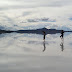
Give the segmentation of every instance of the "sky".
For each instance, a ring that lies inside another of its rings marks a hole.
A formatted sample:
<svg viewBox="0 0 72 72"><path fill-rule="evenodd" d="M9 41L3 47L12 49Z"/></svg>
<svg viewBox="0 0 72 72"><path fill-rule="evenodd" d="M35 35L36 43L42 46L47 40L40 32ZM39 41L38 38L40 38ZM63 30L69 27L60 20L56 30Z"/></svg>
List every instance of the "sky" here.
<svg viewBox="0 0 72 72"><path fill-rule="evenodd" d="M0 0L0 29L14 30L23 29L32 29L45 27L48 28L52 28L61 29L68 30L72 30L72 23L71 25L72 21L72 0Z"/></svg>
<svg viewBox="0 0 72 72"><path fill-rule="evenodd" d="M29 69L32 69L37 67L36 71L38 71L38 70L42 72L42 71L50 69L49 70L57 72L60 71L60 72L68 70L71 71L72 64L72 58L71 60L72 54L72 49L71 51L72 45L72 34L70 35L68 34L64 39L64 52L61 52L60 44L61 40L58 36L57 38L57 34L53 35L47 35L46 38L47 38L46 43L46 53L44 54L42 51L44 47L43 46L43 39L42 41L43 36L34 35L24 34L19 34L13 33L9 34L1 34L0 37L0 54L1 58L0 65L0 70L6 70L10 72L14 70L18 72L18 69L21 72L23 70L28 72ZM0 29L11 30L28 29L35 29L45 27L49 29L51 28L58 29L68 30L72 30L72 0L0 0ZM41 55L37 57L36 58L34 54L39 55ZM34 57L31 55L29 54L33 53ZM47 57L44 56L45 55L47 55ZM33 72L35 71L30 70ZM27 54L27 55L24 54L28 53ZM40 68L39 66L40 63ZM56 69L57 66L57 71ZM41 56L42 54L43 56ZM48 56L49 54L49 58ZM46 69L47 67L48 69ZM30 51L31 50L33 51ZM46 63L47 62L49 63Z"/></svg>

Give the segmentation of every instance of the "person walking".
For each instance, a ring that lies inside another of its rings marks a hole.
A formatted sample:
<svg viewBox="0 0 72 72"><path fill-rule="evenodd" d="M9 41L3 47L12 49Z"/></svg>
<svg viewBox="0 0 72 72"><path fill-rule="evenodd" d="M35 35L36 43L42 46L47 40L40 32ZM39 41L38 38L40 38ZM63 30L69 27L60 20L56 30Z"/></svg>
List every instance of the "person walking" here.
<svg viewBox="0 0 72 72"><path fill-rule="evenodd" d="M61 32L61 36L59 37L63 38L64 34L64 33L63 29Z"/></svg>
<svg viewBox="0 0 72 72"><path fill-rule="evenodd" d="M45 39L46 34L45 31L42 31L44 36L43 39L44 41Z"/></svg>

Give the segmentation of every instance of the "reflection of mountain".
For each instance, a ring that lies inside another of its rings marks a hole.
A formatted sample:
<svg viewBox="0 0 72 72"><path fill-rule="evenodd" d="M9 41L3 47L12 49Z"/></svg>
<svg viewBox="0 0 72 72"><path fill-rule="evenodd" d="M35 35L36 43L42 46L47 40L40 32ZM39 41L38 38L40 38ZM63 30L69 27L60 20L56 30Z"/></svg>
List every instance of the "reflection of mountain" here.
<svg viewBox="0 0 72 72"><path fill-rule="evenodd" d="M52 34L61 33L62 30L50 29L45 28L41 28L41 29L29 30L23 30L11 31L4 30L0 30L0 34L5 33L10 33L14 32L19 33L30 33L39 34L43 34L43 32L44 30L45 34ZM64 31L67 32L72 32L72 31Z"/></svg>
<svg viewBox="0 0 72 72"><path fill-rule="evenodd" d="M5 33L10 33L15 31L12 31L0 30L0 34Z"/></svg>

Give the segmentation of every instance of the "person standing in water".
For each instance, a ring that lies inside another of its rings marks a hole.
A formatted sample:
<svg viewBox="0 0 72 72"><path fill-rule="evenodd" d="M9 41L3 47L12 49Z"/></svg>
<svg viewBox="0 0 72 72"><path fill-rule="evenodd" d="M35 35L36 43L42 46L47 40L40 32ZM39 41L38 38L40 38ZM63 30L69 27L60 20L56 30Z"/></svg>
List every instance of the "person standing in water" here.
<svg viewBox="0 0 72 72"><path fill-rule="evenodd" d="M59 37L63 38L64 34L64 33L63 29L61 32L61 36Z"/></svg>
<svg viewBox="0 0 72 72"><path fill-rule="evenodd" d="M60 37L62 41L60 45L61 47L61 51L65 50L64 49L64 47L63 43L64 45L64 40L63 35L64 37L64 31L62 30L61 32L61 36Z"/></svg>
<svg viewBox="0 0 72 72"><path fill-rule="evenodd" d="M43 43L44 48L43 51L44 52L46 48L45 43L45 38L46 34L45 31L42 31L44 36L43 37L44 42Z"/></svg>
<svg viewBox="0 0 72 72"><path fill-rule="evenodd" d="M45 39L46 34L45 31L42 31L44 36L43 39L44 41Z"/></svg>

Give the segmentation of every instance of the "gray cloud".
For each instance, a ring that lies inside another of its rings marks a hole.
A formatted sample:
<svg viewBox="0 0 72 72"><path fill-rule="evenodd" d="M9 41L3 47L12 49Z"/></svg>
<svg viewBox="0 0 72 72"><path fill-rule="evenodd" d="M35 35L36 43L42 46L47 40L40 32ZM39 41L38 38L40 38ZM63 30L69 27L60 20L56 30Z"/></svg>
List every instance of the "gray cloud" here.
<svg viewBox="0 0 72 72"><path fill-rule="evenodd" d="M35 6L31 7L33 6L27 6L19 5L15 5L13 6L6 6L0 7L0 12L1 10L5 10L16 9L20 9L23 8L21 9L26 8L35 8Z"/></svg>
<svg viewBox="0 0 72 72"><path fill-rule="evenodd" d="M42 7L58 7L62 6L71 5L72 3L72 1L70 0L59 0L61 1L53 0L49 1L51 0L43 0L45 1L39 0L8 0L10 4L8 5L0 6L0 10L14 9L18 9L21 8L19 9L24 8L29 8ZM12 3L11 4L11 2L12 2Z"/></svg>
<svg viewBox="0 0 72 72"><path fill-rule="evenodd" d="M11 0L17 2L25 3L25 2L30 4L31 3L36 3L34 4L38 7L39 6L63 6L61 5L65 6L63 5L68 5L72 4L72 1L70 0L42 0L44 1L40 0Z"/></svg>
<svg viewBox="0 0 72 72"><path fill-rule="evenodd" d="M34 19L29 19L26 21L31 22L56 22L56 20L55 19L43 18L38 18Z"/></svg>
<svg viewBox="0 0 72 72"><path fill-rule="evenodd" d="M20 13L23 13L19 15L17 14L14 18L14 19L10 16L1 16L6 20L1 20L0 23L1 27L2 25L1 30L4 26L4 28L11 29L18 26L18 28L19 28L23 27L21 28L25 29L23 28L28 29L28 27L36 28L43 27L45 27L49 25L50 24L47 24L43 23L45 24L40 23L42 24L37 24L36 27L35 26L35 24L31 25L29 25L25 27L25 25L28 25L24 23L26 22L23 22L27 20L27 22L26 23L28 22L29 23L33 22L31 23L42 22L53 22L51 21L46 19L40 19L42 18L38 19L32 18L31 14L36 13L34 11L34 10L36 8L40 16L40 8L39 9L35 7L47 7L45 6L49 7L48 6L56 7L55 6L57 7L67 5L72 3L71 0L67 1L69 0L59 0L61 1L55 0L43 0L45 1L39 0L5 0L8 1L10 2L8 3L12 2L12 4L11 5L7 5L6 7L6 5L2 6L0 6L0 11L4 13L8 13L7 12L6 10L10 10L11 9L12 10L11 14L15 14L14 13L16 14L14 10L15 8L15 10L18 9L26 9L29 11L25 11L24 13L24 11ZM48 10L42 13L42 11L45 9L43 8L43 10L42 9L41 12L42 14L41 15L46 13L48 12ZM29 16L30 14L30 18L28 19L28 18L24 20L24 17ZM59 28L57 26L59 25L55 26L54 27L52 23L51 29L52 27L55 28ZM30 12L27 8L35 8L31 10ZM66 29L69 27L61 27L61 29L64 28L62 29ZM51 14L52 12L53 7L51 10ZM16 24L16 22L18 23L20 24ZM56 22L55 20L52 21ZM24 27L22 26L23 24L24 26ZM14 2L14 6L13 4ZM67 9L66 11L68 11ZM63 10L62 12L64 12ZM39 17L38 15L37 17ZM45 17L44 15L43 17ZM28 4L25 4L26 3ZM66 7L65 8L66 10ZM5 11L2 11L3 10ZM32 12L33 10L33 13Z"/></svg>

